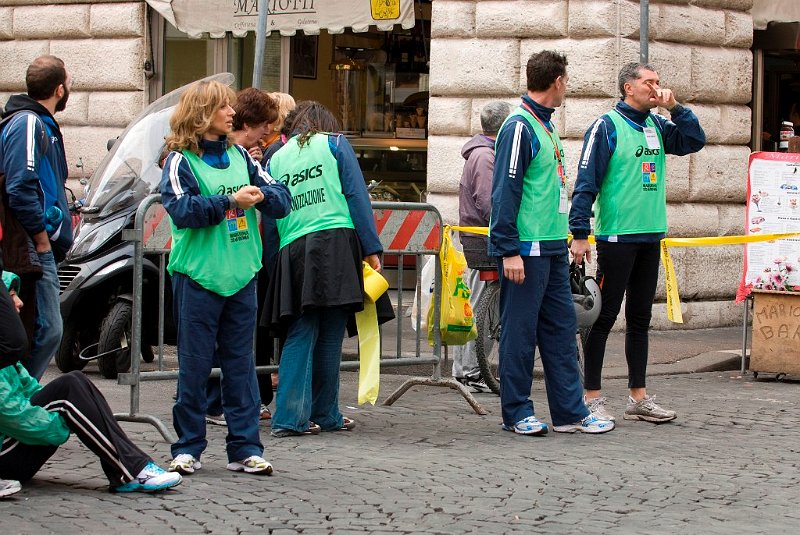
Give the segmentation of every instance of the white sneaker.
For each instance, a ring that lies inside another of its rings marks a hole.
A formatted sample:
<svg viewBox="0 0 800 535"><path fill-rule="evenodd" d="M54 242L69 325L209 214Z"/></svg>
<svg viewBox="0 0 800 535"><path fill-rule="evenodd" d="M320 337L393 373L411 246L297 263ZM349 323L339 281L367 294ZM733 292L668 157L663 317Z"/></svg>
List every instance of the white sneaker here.
<svg viewBox="0 0 800 535"><path fill-rule="evenodd" d="M667 410L655 403L655 395L651 396L646 396L638 402L629 396L627 408L623 415L624 420L641 420L656 423L661 423L671 421L676 419L676 412L671 410Z"/></svg>
<svg viewBox="0 0 800 535"><path fill-rule="evenodd" d="M557 426L553 426L554 432L569 433L579 432L595 434L609 432L615 428L615 422L609 421L601 420L591 414L589 414L581 421L571 424Z"/></svg>
<svg viewBox="0 0 800 535"><path fill-rule="evenodd" d="M184 475L192 474L197 470L201 469L202 467L201 463L190 454L178 454L171 462L168 468L168 472L177 472Z"/></svg>
<svg viewBox="0 0 800 535"><path fill-rule="evenodd" d="M271 464L260 456L253 455L243 460L236 462L232 462L227 465L227 469L233 471L242 471L246 473L271 475L273 468Z"/></svg>
<svg viewBox="0 0 800 535"><path fill-rule="evenodd" d="M219 415L206 415L205 419L206 423L213 425L223 426L227 426L227 423L224 414Z"/></svg>
<svg viewBox="0 0 800 535"><path fill-rule="evenodd" d="M19 481L13 480L4 480L0 479L0 499L14 494L21 490L21 485Z"/></svg>
<svg viewBox="0 0 800 535"><path fill-rule="evenodd" d="M608 421L615 421L615 417L607 411L605 407L607 402L606 397L599 397L588 400L584 397L584 402L591 414L601 420Z"/></svg>

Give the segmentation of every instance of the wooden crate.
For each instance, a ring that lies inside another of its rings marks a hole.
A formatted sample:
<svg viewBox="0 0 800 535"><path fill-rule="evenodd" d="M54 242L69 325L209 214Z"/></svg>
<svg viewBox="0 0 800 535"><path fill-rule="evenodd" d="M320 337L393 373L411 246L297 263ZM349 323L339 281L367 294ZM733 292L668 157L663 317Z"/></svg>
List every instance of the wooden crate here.
<svg viewBox="0 0 800 535"><path fill-rule="evenodd" d="M754 292L752 349L749 367L750 371L781 374L800 375L800 294L780 292Z"/></svg>

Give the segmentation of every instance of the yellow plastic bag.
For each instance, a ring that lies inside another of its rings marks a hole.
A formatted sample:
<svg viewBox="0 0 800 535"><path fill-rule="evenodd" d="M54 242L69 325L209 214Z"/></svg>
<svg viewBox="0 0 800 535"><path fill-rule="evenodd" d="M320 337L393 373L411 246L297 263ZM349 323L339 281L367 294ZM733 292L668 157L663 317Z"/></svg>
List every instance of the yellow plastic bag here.
<svg viewBox="0 0 800 535"><path fill-rule="evenodd" d="M463 253L454 247L452 241L452 233L450 227L445 227L440 257L442 274L442 287L440 329L442 343L449 345L462 345L477 338L477 330L470 301L471 291L465 281L465 272L467 268L467 263ZM433 305L428 312L428 335L429 343L433 346Z"/></svg>

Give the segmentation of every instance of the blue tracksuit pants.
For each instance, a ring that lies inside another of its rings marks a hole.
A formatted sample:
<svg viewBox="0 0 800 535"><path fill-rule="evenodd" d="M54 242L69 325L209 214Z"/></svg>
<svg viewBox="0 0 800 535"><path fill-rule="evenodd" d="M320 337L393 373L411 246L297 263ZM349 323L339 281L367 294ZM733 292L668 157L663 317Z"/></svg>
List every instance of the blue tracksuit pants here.
<svg viewBox="0 0 800 535"><path fill-rule="evenodd" d="M198 459L207 446L205 417L207 410L206 386L216 351L222 373L222 404L228 427L227 452L229 462L240 461L250 456L264 454L259 435L259 417L260 405L253 353L253 339L256 317L256 288L255 279L234 295L227 297L208 291L183 274L176 273L172 276L173 294L173 310L177 327L179 371L177 400L173 409L173 424L180 439L171 446L173 456L186 452Z"/></svg>
<svg viewBox="0 0 800 535"><path fill-rule="evenodd" d="M578 368L576 339L577 323L569 283L568 255L524 257L525 280L520 286L503 277L502 259L498 259L501 285L500 302L501 325L500 352L501 405L503 422L509 426L535 413L530 395L533 375L535 348L539 347L545 375L547 396L553 425L564 425L578 422L590 414L583 402L583 391Z"/></svg>

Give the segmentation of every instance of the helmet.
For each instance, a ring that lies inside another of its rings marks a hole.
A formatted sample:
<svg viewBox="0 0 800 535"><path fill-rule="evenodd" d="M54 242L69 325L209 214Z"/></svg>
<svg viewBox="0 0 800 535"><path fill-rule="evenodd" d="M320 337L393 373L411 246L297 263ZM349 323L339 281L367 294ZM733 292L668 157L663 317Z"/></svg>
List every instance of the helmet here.
<svg viewBox="0 0 800 535"><path fill-rule="evenodd" d="M583 264L577 265L573 262L570 266L570 283L573 302L577 318L577 324L579 329L584 329L592 326L599 316L601 307L601 293L599 285L593 277L586 276Z"/></svg>

